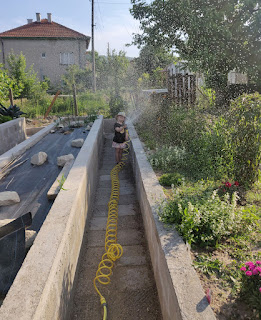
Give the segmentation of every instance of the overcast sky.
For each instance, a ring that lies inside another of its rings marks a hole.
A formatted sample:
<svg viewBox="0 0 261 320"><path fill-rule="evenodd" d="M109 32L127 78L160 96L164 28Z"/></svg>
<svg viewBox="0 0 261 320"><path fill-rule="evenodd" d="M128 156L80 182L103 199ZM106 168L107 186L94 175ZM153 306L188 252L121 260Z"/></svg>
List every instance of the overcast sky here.
<svg viewBox="0 0 261 320"><path fill-rule="evenodd" d="M0 32L6 31L20 26L26 24L28 17L36 21L36 12L40 13L42 18L47 18L47 13L52 13L52 17L53 21L63 25L86 35L91 36L91 0L72 0L68 1L60 0L17 0L5 1L1 0L0 23ZM138 22L134 20L129 12L131 7L130 0L95 0L95 49L101 55L106 55L108 42L111 49L124 50L128 57L136 57L140 54L136 46L125 47L125 43L130 43L132 39L132 33L136 33L139 31ZM91 43L89 48L91 51Z"/></svg>

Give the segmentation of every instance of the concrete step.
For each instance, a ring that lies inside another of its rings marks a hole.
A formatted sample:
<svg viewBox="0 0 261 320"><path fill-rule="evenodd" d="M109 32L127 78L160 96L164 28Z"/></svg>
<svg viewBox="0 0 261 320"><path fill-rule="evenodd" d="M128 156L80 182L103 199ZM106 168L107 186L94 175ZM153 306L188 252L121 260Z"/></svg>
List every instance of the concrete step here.
<svg viewBox="0 0 261 320"><path fill-rule="evenodd" d="M139 229L140 226L142 222L138 217L139 216L119 216L118 219L118 230L129 229ZM105 217L93 217L90 222L90 230L106 230L107 224L107 216L103 216Z"/></svg>
<svg viewBox="0 0 261 320"><path fill-rule="evenodd" d="M104 181L99 181L98 184L98 188L100 187L107 188L111 188L111 181L109 180L102 180ZM120 180L120 187L126 187L133 186L133 183L129 180L125 179L121 179L123 180Z"/></svg>
<svg viewBox="0 0 261 320"><path fill-rule="evenodd" d="M99 182L106 181L111 181L111 177L110 174L104 175L105 174L101 174L99 177ZM129 172L125 171L127 172L120 172L120 174L118 176L121 182L121 180L126 180L126 179L130 178L130 176Z"/></svg>
<svg viewBox="0 0 261 320"><path fill-rule="evenodd" d="M125 205L127 204L119 205L118 206L118 212L119 216L123 216L134 215L138 214L139 211L138 210L137 203L133 204ZM103 216L108 216L108 206L106 205L97 205L93 210L92 216L94 217Z"/></svg>
<svg viewBox="0 0 261 320"><path fill-rule="evenodd" d="M118 205L119 203L119 205L124 204L124 205L133 204L137 203L137 200L136 195L132 194L128 195L122 195L120 194ZM95 200L95 204L96 206L101 205L107 205L110 197L108 193L107 194L101 195L97 195Z"/></svg>
<svg viewBox="0 0 261 320"><path fill-rule="evenodd" d="M130 185L126 187L127 186L121 186L121 182L120 185L120 195L124 195L133 194L133 195L135 194L135 190L134 185L133 187L130 183ZM103 194L111 194L111 188L109 187L102 187L102 186L97 189L97 191L98 195Z"/></svg>
<svg viewBox="0 0 261 320"><path fill-rule="evenodd" d="M118 230L117 237L117 243L118 243L124 246L136 245L140 245L145 243L144 232L143 232L139 230L130 229L126 230ZM100 247L104 245L105 239L105 231L98 230L89 230L88 235L88 247Z"/></svg>

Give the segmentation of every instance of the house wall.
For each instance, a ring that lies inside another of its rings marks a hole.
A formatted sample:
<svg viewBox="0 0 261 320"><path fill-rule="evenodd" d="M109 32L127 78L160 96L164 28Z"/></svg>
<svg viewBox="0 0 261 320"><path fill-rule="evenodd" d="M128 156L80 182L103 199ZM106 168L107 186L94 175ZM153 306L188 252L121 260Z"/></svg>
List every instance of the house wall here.
<svg viewBox="0 0 261 320"><path fill-rule="evenodd" d="M74 52L74 64L75 64L82 68L86 65L86 40L74 39L36 39L6 39L2 38L4 48L5 62L7 67L7 56L13 48L14 54L20 54L21 51L26 58L27 66L28 68L33 64L34 71L36 71L41 81L43 76L47 76L51 81L52 83L56 83L60 81L61 77L66 71L69 65L60 65L60 53L70 52ZM3 55L1 51L0 56L0 63L3 63ZM42 53L45 53L45 58L42 57ZM0 46L0 50L3 51L1 44Z"/></svg>

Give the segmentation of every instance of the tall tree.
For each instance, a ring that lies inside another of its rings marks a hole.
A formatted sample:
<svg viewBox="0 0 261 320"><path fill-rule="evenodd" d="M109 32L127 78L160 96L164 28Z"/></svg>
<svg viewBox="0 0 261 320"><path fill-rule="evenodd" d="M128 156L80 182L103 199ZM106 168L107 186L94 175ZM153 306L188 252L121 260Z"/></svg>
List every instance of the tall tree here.
<svg viewBox="0 0 261 320"><path fill-rule="evenodd" d="M149 45L163 47L171 49L179 54L182 60L186 60L189 68L193 71L200 71L205 73L209 85L218 92L224 90L227 84L227 76L228 72L234 69L247 73L251 81L256 82L261 80L261 30L260 26L261 22L261 15L260 0L159 0L155 0L148 4L142 0L131 0L133 5L131 12L134 18L140 21L140 26L143 33L134 35L133 43L140 46L145 45Z"/></svg>
<svg viewBox="0 0 261 320"><path fill-rule="evenodd" d="M23 97L30 98L38 98L43 92L47 90L48 87L47 82L43 81L42 84L37 77L37 73L33 70L33 66L27 67L26 63L26 59L22 52L18 55L15 55L12 51L8 56L7 60L8 64L8 73L15 85L18 89L15 95L18 99L18 97L25 98Z"/></svg>
<svg viewBox="0 0 261 320"><path fill-rule="evenodd" d="M127 70L129 65L129 61L126 56L126 53L123 51L119 51L118 55L116 51L117 50L114 50L110 51L108 47L107 56L107 64L108 80L108 84L110 87L112 92L116 95L120 95L120 91L121 87L125 84L126 80Z"/></svg>

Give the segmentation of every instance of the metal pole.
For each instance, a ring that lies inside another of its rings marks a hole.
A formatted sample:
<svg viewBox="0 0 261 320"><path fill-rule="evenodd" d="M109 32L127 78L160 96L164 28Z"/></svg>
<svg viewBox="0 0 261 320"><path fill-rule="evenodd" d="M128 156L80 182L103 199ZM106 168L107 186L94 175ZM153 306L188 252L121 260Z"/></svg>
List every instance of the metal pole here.
<svg viewBox="0 0 261 320"><path fill-rule="evenodd" d="M92 68L93 84L93 92L96 92L96 84L95 67L95 58L94 41L94 0L92 0Z"/></svg>

